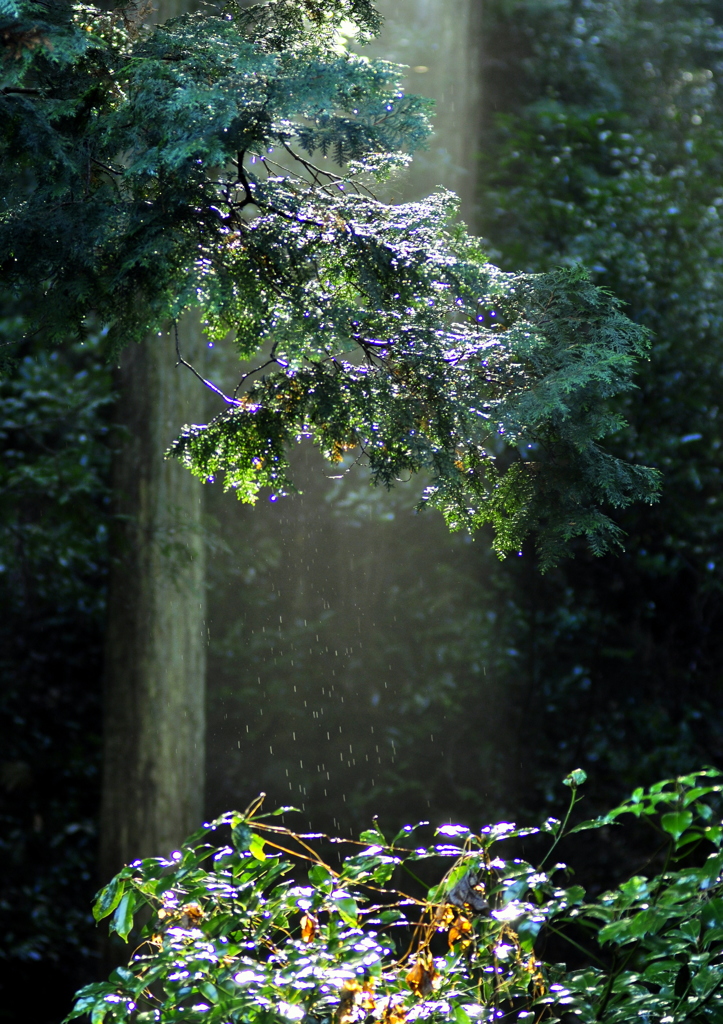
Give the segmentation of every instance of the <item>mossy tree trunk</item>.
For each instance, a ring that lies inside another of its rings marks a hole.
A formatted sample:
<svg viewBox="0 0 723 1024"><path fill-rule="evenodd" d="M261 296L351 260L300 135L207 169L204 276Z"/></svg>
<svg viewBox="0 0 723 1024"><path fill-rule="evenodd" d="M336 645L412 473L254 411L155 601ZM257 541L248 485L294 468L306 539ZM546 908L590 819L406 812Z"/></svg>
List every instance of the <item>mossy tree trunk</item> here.
<svg viewBox="0 0 723 1024"><path fill-rule="evenodd" d="M164 460L164 451L182 424L198 416L203 404L202 386L186 368L176 365L175 343L165 334L124 350L117 373L116 442L113 477L114 508L104 694L104 750L101 825L101 873L106 879L125 863L142 856L166 855L201 821L203 810L204 768L206 634L203 543L201 531L201 484L177 463ZM201 348L200 332L189 325L180 329L184 357Z"/></svg>

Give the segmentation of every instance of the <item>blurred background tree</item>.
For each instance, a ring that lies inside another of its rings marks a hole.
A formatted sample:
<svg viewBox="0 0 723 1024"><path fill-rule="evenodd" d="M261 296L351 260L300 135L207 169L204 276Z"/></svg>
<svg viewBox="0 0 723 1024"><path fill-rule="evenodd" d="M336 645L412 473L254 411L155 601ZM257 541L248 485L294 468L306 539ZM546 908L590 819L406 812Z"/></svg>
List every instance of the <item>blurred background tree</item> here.
<svg viewBox="0 0 723 1024"><path fill-rule="evenodd" d="M397 185L400 193L480 179L466 194L465 216L489 239L492 257L506 269L540 269L579 261L628 304L627 312L655 332L653 357L623 408L631 427L615 439L616 453L665 470L664 498L655 508L636 507L618 516L629 537L624 555L595 560L584 553L541 578L527 552L499 564L484 540L449 535L437 516L414 514L409 491L373 492L347 463L334 480L310 450L297 455L304 493L247 509L207 487L208 630L207 814L244 804L262 788L273 802L296 803L313 826L355 830L378 813L385 822L462 819L473 825L505 815L528 819L555 809L558 780L579 763L590 770L587 813L609 805L633 786L721 759L723 730L720 684L722 612L720 443L723 161L723 111L716 85L723 75L723 4L712 2L489 1L457 11L467 39L435 29L430 5L400 0L375 53L409 61L415 90L440 95L437 136L421 178ZM67 348L53 358L28 351L4 382L3 535L2 709L7 736L2 757L3 990L0 1013L14 1020L23 988L56 971L68 992L95 973L94 934L86 909L95 881L100 662L108 517L107 372L96 351ZM586 849L591 877L602 877L619 851L612 841ZM48 1007L43 1022L58 1020L67 1004ZM88 422L78 429L75 401L87 408ZM482 124L471 114L480 87ZM68 387L53 384L59 360ZM481 155L465 169L470 149Z"/></svg>
<svg viewBox="0 0 723 1024"><path fill-rule="evenodd" d="M486 116L482 145L482 230L498 251L502 264L538 268L579 261L591 268L596 280L627 301L627 313L654 332L652 358L639 377L640 390L623 401L630 425L618 438L617 448L660 467L666 475L662 501L653 509L625 512L618 520L628 534L626 553L619 559L590 560L583 554L533 587L538 611L526 618L526 630L537 632L536 678L528 722L536 722L547 749L533 775L540 794L568 755L593 765L597 792L694 763L719 761L723 749L723 710L720 699L722 585L721 432L719 414L723 380L722 206L723 101L718 84L723 72L723 10L718 3L639 2L493 4L486 7Z"/></svg>

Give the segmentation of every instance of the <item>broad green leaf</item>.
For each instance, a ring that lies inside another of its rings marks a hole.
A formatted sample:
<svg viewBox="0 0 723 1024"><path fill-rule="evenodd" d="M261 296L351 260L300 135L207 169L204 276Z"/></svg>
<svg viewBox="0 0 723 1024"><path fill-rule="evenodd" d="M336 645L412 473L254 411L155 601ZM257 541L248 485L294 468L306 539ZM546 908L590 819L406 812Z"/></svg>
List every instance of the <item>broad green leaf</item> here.
<svg viewBox="0 0 723 1024"><path fill-rule="evenodd" d="M110 1004L103 1001L94 1005L91 1011L90 1018L91 1016L91 1024L102 1024L106 1015L111 1008Z"/></svg>
<svg viewBox="0 0 723 1024"><path fill-rule="evenodd" d="M360 835L360 841L370 843L368 844L386 846L386 840L383 834L379 831L375 829L364 830Z"/></svg>
<svg viewBox="0 0 723 1024"><path fill-rule="evenodd" d="M712 927L707 929L702 935L700 941L703 948L708 949L719 950L721 944L723 944L723 927Z"/></svg>
<svg viewBox="0 0 723 1024"><path fill-rule="evenodd" d="M713 826L704 828L704 837L717 846L721 846L721 838L723 834L723 829L719 826Z"/></svg>
<svg viewBox="0 0 723 1024"><path fill-rule="evenodd" d="M602 944L609 942L620 944L629 941L631 934L631 921L627 918L604 926L598 933L598 941Z"/></svg>
<svg viewBox="0 0 723 1024"><path fill-rule="evenodd" d="M396 909L392 910L384 911L378 917L383 924L387 924L399 921L405 920L405 917L402 911Z"/></svg>
<svg viewBox="0 0 723 1024"><path fill-rule="evenodd" d="M110 981L113 982L118 983L126 987L132 987L137 984L138 980L136 976L133 972L121 966L116 968L110 975Z"/></svg>
<svg viewBox="0 0 723 1024"><path fill-rule="evenodd" d="M454 1007L454 1017L457 1024L471 1024L469 1016L462 1006L457 1003Z"/></svg>
<svg viewBox="0 0 723 1024"><path fill-rule="evenodd" d="M214 985L209 982L203 982L199 987L199 989L205 997L209 999L213 1003L218 1002L219 996L219 992L215 985Z"/></svg>
<svg viewBox="0 0 723 1024"><path fill-rule="evenodd" d="M630 919L629 935L641 937L650 934L655 934L665 923L667 919L666 915L657 909L652 908L643 910Z"/></svg>
<svg viewBox="0 0 723 1024"><path fill-rule="evenodd" d="M261 861L265 861L267 858L264 848L265 843L261 836L255 833L253 833L249 843L249 851L256 860Z"/></svg>
<svg viewBox="0 0 723 1024"><path fill-rule="evenodd" d="M111 925L110 930L116 932L126 942L128 937L133 926L135 902L135 894L132 890L125 892L114 914Z"/></svg>
<svg viewBox="0 0 723 1024"><path fill-rule="evenodd" d="M102 997L107 994L116 992L116 986L109 982L101 982L99 983L93 983L84 987L76 994L74 1007L64 1020L71 1020L90 1012L95 1005L102 1002Z"/></svg>
<svg viewBox="0 0 723 1024"><path fill-rule="evenodd" d="M619 888L629 902L647 898L650 891L650 884L648 879L644 876L634 876L621 884Z"/></svg>
<svg viewBox="0 0 723 1024"><path fill-rule="evenodd" d="M253 834L249 826L245 822L241 822L232 828L232 840L235 847L239 852L244 852L249 850Z"/></svg>
<svg viewBox="0 0 723 1024"><path fill-rule="evenodd" d="M705 836L703 830L696 828L689 828L676 843L676 850L678 851L691 844L697 842Z"/></svg>
<svg viewBox="0 0 723 1024"><path fill-rule="evenodd" d="M700 778L719 778L723 775L723 771L712 767L708 767L700 771L684 776L679 777L677 781L681 785L685 787L695 786Z"/></svg>
<svg viewBox="0 0 723 1024"><path fill-rule="evenodd" d="M569 835L580 832L603 827L612 823L610 819L607 815L603 815L580 823L576 825L567 831L565 835Z"/></svg>
<svg viewBox="0 0 723 1024"><path fill-rule="evenodd" d="M506 904L512 901L520 900L525 895L529 888L528 882L525 878L512 883L503 890L503 903Z"/></svg>
<svg viewBox="0 0 723 1024"><path fill-rule="evenodd" d="M115 910L124 894L127 879L119 874L114 877L109 884L104 887L99 893L93 905L93 916L96 921L99 921L106 917Z"/></svg>
<svg viewBox="0 0 723 1024"><path fill-rule="evenodd" d="M356 926L358 922L358 909L356 901L352 898L347 896L339 896L333 898L333 903L343 920L348 924L352 926Z"/></svg>
<svg viewBox="0 0 723 1024"><path fill-rule="evenodd" d="M526 915L516 926L518 939L523 949L527 950L531 950L538 935L546 919L541 915Z"/></svg>
<svg viewBox="0 0 723 1024"><path fill-rule="evenodd" d="M540 827L541 831L548 834L557 835L561 827L562 823L559 819L552 817L548 817Z"/></svg>
<svg viewBox="0 0 723 1024"><path fill-rule="evenodd" d="M685 810L686 811L670 812L661 816L661 827L678 841L686 830L692 824L693 818L692 812Z"/></svg>
<svg viewBox="0 0 723 1024"><path fill-rule="evenodd" d="M308 873L309 880L315 885L322 885L334 881L334 877L330 870L325 865L319 864L315 864L309 868Z"/></svg>
<svg viewBox="0 0 723 1024"><path fill-rule="evenodd" d="M649 791L650 795L658 795L664 792L666 788L670 790L669 795L671 799L677 798L677 790L675 780L667 779L669 780L662 780L650 786Z"/></svg>
<svg viewBox="0 0 723 1024"><path fill-rule="evenodd" d="M378 865L374 870L373 875L376 882L381 885L386 885L393 876L396 866L396 862L391 860Z"/></svg>
<svg viewBox="0 0 723 1024"><path fill-rule="evenodd" d="M703 907L700 913L701 926L706 929L723 927L723 898L717 897L708 901Z"/></svg>
<svg viewBox="0 0 723 1024"><path fill-rule="evenodd" d="M680 922L678 926L679 930L692 942L697 942L700 935L701 927L701 919L694 919Z"/></svg>
<svg viewBox="0 0 723 1024"><path fill-rule="evenodd" d="M699 798L712 792L721 792L721 786L702 786L700 787L696 787L683 794L683 805L686 807Z"/></svg>

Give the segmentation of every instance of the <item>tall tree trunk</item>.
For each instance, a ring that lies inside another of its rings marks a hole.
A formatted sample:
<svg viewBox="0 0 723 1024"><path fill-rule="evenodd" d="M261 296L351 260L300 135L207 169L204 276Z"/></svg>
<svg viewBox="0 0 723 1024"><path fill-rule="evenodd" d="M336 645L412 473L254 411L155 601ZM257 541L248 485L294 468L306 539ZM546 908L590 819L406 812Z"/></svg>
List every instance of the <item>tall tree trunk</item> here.
<svg viewBox="0 0 723 1024"><path fill-rule="evenodd" d="M202 536L202 485L177 463L164 460L164 452L185 421L202 418L203 387L184 366L176 366L175 339L165 333L122 351L117 373L115 422L118 427L113 469L114 508L104 678L104 736L100 836L100 872L104 880L134 858L166 854L200 823L203 811L205 752L205 684L206 650L204 550ZM184 357L199 359L204 348L199 327L188 317L178 328ZM159 24L195 8L195 0L160 0L151 19Z"/></svg>
<svg viewBox="0 0 723 1024"><path fill-rule="evenodd" d="M482 94L481 89L482 67L481 24L482 0L378 0L377 5L385 20L381 36L361 52L408 65L409 69L405 84L406 91L435 99L434 132L428 149L417 153L408 171L390 197L393 202L419 200L441 185L457 193L461 201L461 214L474 230L478 200L476 165L480 139Z"/></svg>
<svg viewBox="0 0 723 1024"><path fill-rule="evenodd" d="M105 663L104 751L101 820L101 872L106 879L126 862L141 856L166 855L187 833L200 824L203 811L205 718L205 658L206 650L204 556L201 529L201 484L177 463L163 460L166 447L193 411L201 411L202 386L185 367L176 366L175 345L166 334L129 347L121 355L117 378L119 396L116 411L119 444L113 466L114 520ZM186 324L181 331L184 358L202 346L199 330Z"/></svg>

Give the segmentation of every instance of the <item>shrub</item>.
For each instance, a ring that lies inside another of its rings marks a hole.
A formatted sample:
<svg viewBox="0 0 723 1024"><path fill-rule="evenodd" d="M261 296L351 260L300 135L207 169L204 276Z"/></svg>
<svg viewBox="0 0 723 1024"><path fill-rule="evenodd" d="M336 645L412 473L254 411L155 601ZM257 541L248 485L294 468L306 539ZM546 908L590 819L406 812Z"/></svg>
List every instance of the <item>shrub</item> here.
<svg viewBox="0 0 723 1024"><path fill-rule="evenodd" d="M196 832L170 859L150 858L126 866L98 895L94 910L97 921L111 915L110 930L137 940L128 967L115 969L108 981L82 988L68 1020L90 1013L91 1021L181 1021L328 1024L404 1024L416 1020L454 1020L456 1024L512 1018L529 1023L545 1020L676 1022L723 1022L723 832L714 810L722 773L709 769L641 789L602 818L570 825L585 773L577 769L565 779L572 795L564 822L550 817L537 829L500 822L476 833L462 825L442 825L426 846L414 834L426 825L406 826L391 840L375 827L362 833L349 855L338 852L351 841L293 832L279 818L292 808L261 815L262 797L243 813L229 812ZM642 820L659 839L649 862L661 857L660 871L652 877L637 874L612 890L590 897L581 885L570 884L570 870L551 856L564 836L615 825L625 815ZM546 839L548 848L536 866L516 855L520 848ZM540 950L569 948L571 963L548 963ZM212 842L220 835L230 838L228 846Z"/></svg>

